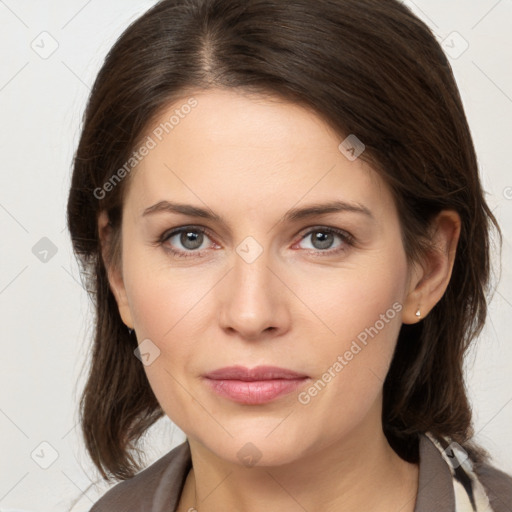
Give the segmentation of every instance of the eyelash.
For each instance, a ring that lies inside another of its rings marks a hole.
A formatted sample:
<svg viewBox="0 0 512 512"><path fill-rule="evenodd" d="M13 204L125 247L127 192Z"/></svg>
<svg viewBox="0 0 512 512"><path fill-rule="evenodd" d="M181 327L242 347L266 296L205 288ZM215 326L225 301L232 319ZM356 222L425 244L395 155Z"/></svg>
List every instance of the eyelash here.
<svg viewBox="0 0 512 512"><path fill-rule="evenodd" d="M178 234L185 232L191 232L203 234L211 238L207 229L200 226L184 226L163 233L156 242L163 247L165 251L177 257L182 258L202 256L208 249L200 250L202 251L194 250L183 251L174 249L169 246L164 245L169 239ZM351 247L355 245L355 240L353 236L347 232L336 228L321 226L317 226L312 228L303 235L297 243L299 243L313 233L318 232L337 235L341 238L343 245L337 249L331 250L308 250L309 254L313 253L316 256L330 256L347 251L347 246Z"/></svg>

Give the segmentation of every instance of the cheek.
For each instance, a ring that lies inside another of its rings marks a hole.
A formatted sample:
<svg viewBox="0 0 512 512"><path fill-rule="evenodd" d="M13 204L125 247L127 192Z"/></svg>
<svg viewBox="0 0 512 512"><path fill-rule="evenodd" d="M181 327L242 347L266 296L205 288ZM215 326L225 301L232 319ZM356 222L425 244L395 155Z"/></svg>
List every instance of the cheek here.
<svg viewBox="0 0 512 512"><path fill-rule="evenodd" d="M172 268L170 264L134 247L125 260L126 286L136 333L139 343L149 339L155 346L158 356L151 365L146 365L145 370L151 385L158 399L176 399L176 393L180 391L179 383L196 369L199 356L204 350L207 335L206 330L211 327L214 316L211 309L212 293L219 278L216 273L208 269L180 268Z"/></svg>
<svg viewBox="0 0 512 512"><path fill-rule="evenodd" d="M334 393L343 391L344 400L360 400L366 392L374 395L382 385L387 373L401 325L401 303L386 289L379 289L374 286L370 289L372 296L368 297L363 293L359 296L345 296L339 303L346 299L348 304L345 310L331 309L330 322L335 335L329 336L319 346L324 347L316 354L318 375L323 374L327 371L334 372L341 377L336 378L333 388Z"/></svg>
<svg viewBox="0 0 512 512"><path fill-rule="evenodd" d="M208 287L198 284L197 278L184 279L170 272L165 273L155 272L155 274L145 273L138 282L133 281L131 304L135 328L139 342L148 338L158 348L159 357L153 365L144 367L153 387L161 380L169 385L169 372L177 378L188 372L196 359L204 336L201 335L204 330L200 324L206 317L204 308L207 302Z"/></svg>
<svg viewBox="0 0 512 512"><path fill-rule="evenodd" d="M362 332L378 323L379 330L388 331L387 326L397 323L401 325L399 311L402 307L406 279L407 267L404 254L398 251L387 254L377 253L366 259L365 263L356 267L332 270L322 279L319 275L315 286L301 284L302 292L329 330L331 334L328 338L336 345L340 340L350 340L356 337ZM385 316L386 329L382 329L381 315Z"/></svg>
<svg viewBox="0 0 512 512"><path fill-rule="evenodd" d="M123 271L125 276L125 285L136 330L139 337L149 338L158 343L167 343L173 339L173 334L180 330L204 299L208 291L213 285L213 277L207 269L198 270L192 267L180 267L172 264L172 260L159 248L152 247L148 248L139 243L135 243L125 249L123 256Z"/></svg>
<svg viewBox="0 0 512 512"><path fill-rule="evenodd" d="M407 271L407 266L404 253L398 250L375 254L373 263L369 258L366 265L351 269L343 269L336 273L336 279L320 280L314 295L310 293L310 303L329 330L327 334L320 335L314 353L305 346L304 350L314 362L315 378L321 381L303 398L305 403L311 398L312 409L337 406L341 404L355 415L366 411L376 398L382 387L391 361L399 332L402 324L401 320Z"/></svg>
<svg viewBox="0 0 512 512"><path fill-rule="evenodd" d="M149 343L149 352L153 354L150 363L143 366L150 385L158 401L168 416L181 428L188 428L186 419L191 412L186 402L191 398L185 391L190 385L186 382L190 367L197 356L201 337L191 327L190 321L194 316L195 311L206 291L198 286L189 286L188 280L172 272L147 269L143 272L133 269L130 275L129 289L130 301L138 343ZM176 418L176 410L181 411Z"/></svg>

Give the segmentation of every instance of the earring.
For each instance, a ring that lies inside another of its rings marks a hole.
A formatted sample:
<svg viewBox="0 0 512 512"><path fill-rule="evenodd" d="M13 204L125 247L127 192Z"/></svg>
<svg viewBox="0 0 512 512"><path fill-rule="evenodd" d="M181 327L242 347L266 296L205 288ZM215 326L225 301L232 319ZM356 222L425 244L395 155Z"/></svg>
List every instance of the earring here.
<svg viewBox="0 0 512 512"><path fill-rule="evenodd" d="M415 314L415 316L419 318L421 316L421 312L419 306Z"/></svg>
<svg viewBox="0 0 512 512"><path fill-rule="evenodd" d="M133 328L127 327L129 335L131 336L133 334L134 330Z"/></svg>

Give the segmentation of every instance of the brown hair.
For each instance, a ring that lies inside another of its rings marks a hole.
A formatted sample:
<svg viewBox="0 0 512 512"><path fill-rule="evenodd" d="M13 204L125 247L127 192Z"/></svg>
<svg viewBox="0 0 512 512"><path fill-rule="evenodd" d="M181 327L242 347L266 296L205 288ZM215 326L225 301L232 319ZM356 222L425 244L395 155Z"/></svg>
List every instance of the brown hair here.
<svg viewBox="0 0 512 512"><path fill-rule="evenodd" d="M185 93L214 87L231 88L274 95L313 109L342 135L355 134L367 147L361 157L375 168L390 186L399 210L404 246L409 262L420 257L428 247L428 226L434 215L444 209L457 210L463 223L451 280L443 297L426 318L414 325L403 325L385 383L382 422L387 439L400 456L411 462L418 462L418 434L430 431L435 437L448 436L466 448L475 461L486 460L486 452L470 441L473 434L470 409L463 378L463 358L472 340L480 333L486 317L490 272L491 226L501 232L483 197L473 142L450 64L429 28L397 0L162 0L127 28L107 56L90 95L75 159L67 213L73 247L85 276L96 307L95 335L88 380L80 402L82 430L89 453L104 478L128 479L141 467L137 444L143 433L164 414L148 383L142 364L133 354L137 343L121 320L108 280L99 240L97 223L99 211L107 211L115 237L107 260L119 264L121 213L128 176L106 193L104 185L123 166L157 114Z"/></svg>

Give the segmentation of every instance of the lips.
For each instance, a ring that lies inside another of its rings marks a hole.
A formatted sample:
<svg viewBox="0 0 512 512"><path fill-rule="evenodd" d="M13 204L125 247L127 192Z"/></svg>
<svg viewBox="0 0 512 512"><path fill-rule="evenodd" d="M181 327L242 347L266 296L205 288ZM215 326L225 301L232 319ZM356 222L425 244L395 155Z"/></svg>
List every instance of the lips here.
<svg viewBox="0 0 512 512"><path fill-rule="evenodd" d="M307 375L287 369L270 366L261 366L251 369L240 366L224 367L204 375L204 380L210 390L222 397L238 403L250 405L264 404L295 390L310 379Z"/></svg>
<svg viewBox="0 0 512 512"><path fill-rule="evenodd" d="M281 379L285 379L289 380L294 379L300 379L308 377L307 375L290 370L273 366L259 366L251 369L241 366L232 366L218 369L205 375L205 377L214 380L239 380L248 382Z"/></svg>

